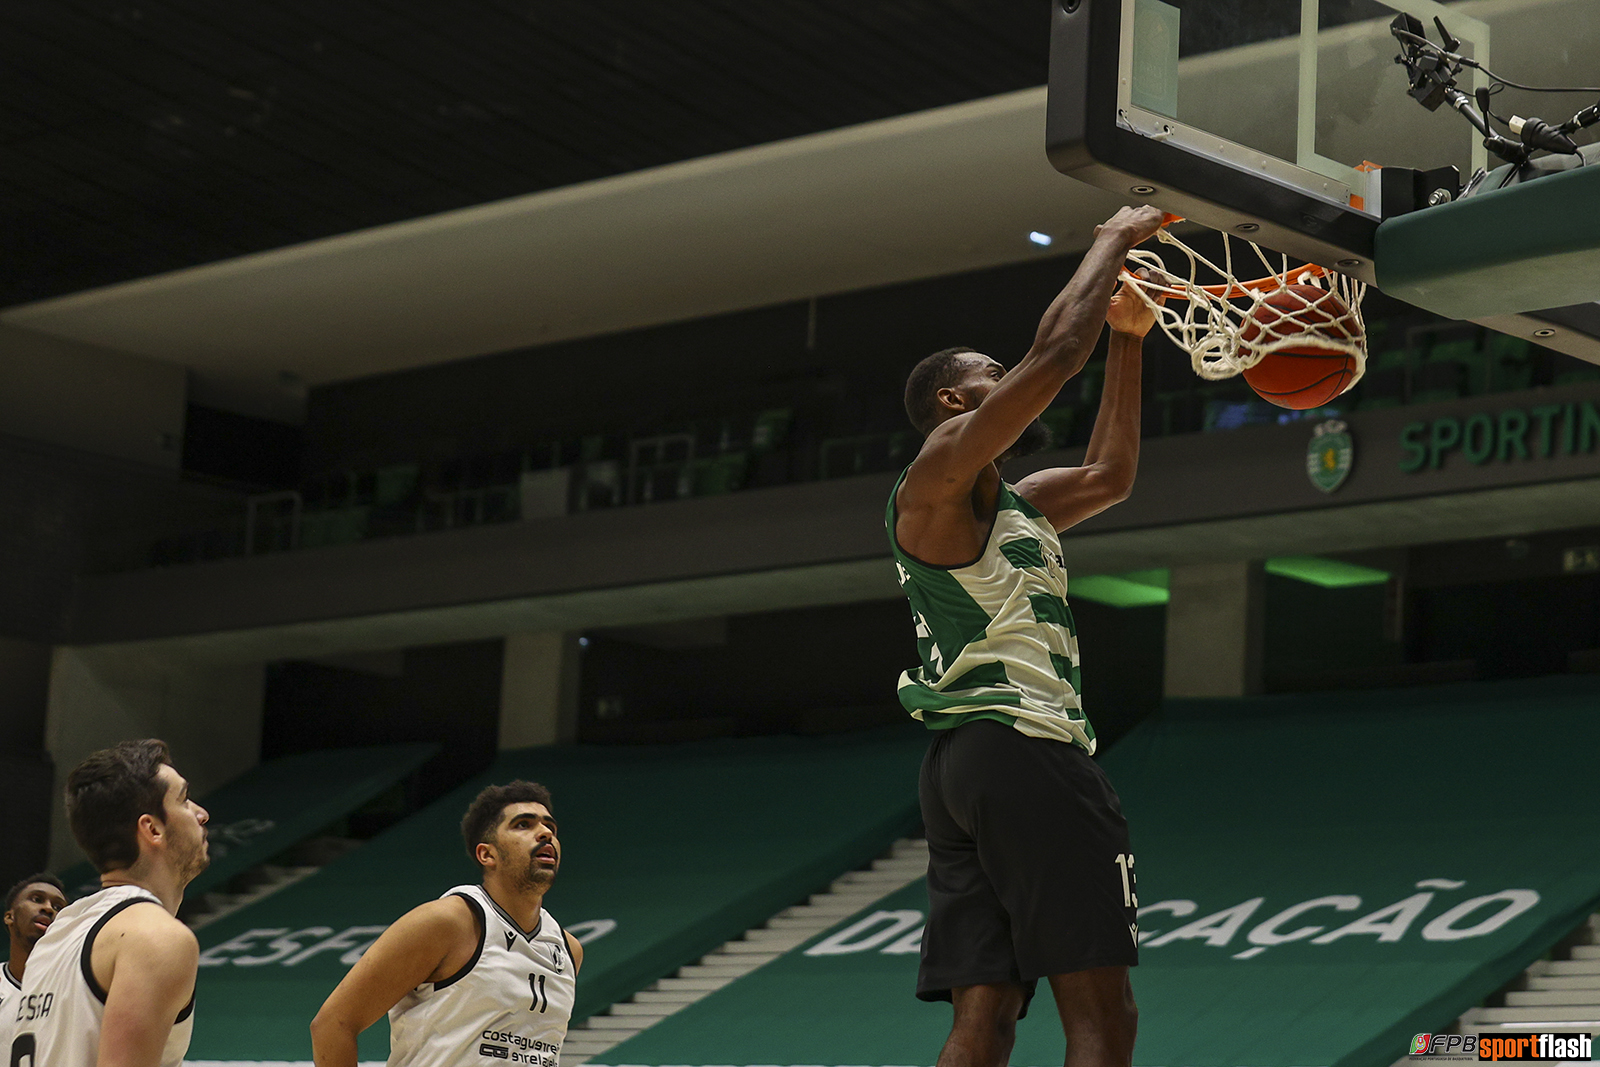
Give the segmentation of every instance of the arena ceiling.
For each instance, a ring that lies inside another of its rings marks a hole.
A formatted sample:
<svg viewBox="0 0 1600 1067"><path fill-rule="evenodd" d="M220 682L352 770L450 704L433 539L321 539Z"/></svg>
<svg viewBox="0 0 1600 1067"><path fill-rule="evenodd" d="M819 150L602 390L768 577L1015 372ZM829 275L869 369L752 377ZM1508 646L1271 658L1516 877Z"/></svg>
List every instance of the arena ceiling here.
<svg viewBox="0 0 1600 1067"><path fill-rule="evenodd" d="M10 305L366 228L1043 84L1046 72L1047 3L955 0L672 0L487 0L443 5L432 0L230 0L58 0L0 8L0 160L6 239L0 245L0 305Z"/></svg>
<svg viewBox="0 0 1600 1067"><path fill-rule="evenodd" d="M454 359L998 265L1081 247L1118 200L1055 174L1043 157L1049 0L472 0L451 5L417 0L60 0L0 5L0 323L186 365L208 403L290 418L309 386ZM1217 8L1252 23L1294 13L1279 0L1233 0ZM1027 242L1034 229L1054 238L1048 251Z"/></svg>
<svg viewBox="0 0 1600 1067"><path fill-rule="evenodd" d="M420 0L61 1L0 7L0 322L189 366L208 393L274 415L288 391L383 371L1018 261L1045 253L1026 240L1031 229L1051 231L1057 252L1083 242L1116 200L1054 174L1041 151L1049 0L762 0L424 3Z"/></svg>

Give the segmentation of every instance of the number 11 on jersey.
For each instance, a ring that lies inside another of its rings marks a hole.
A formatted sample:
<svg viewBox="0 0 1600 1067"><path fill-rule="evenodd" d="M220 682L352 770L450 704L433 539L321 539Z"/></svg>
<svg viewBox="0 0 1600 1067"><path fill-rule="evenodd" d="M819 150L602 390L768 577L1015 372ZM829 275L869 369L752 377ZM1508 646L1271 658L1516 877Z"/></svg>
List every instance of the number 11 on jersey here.
<svg viewBox="0 0 1600 1067"><path fill-rule="evenodd" d="M533 1002L528 1010L542 1013L546 1011L549 1005L548 997L545 991L545 975L529 973L528 979L533 998Z"/></svg>

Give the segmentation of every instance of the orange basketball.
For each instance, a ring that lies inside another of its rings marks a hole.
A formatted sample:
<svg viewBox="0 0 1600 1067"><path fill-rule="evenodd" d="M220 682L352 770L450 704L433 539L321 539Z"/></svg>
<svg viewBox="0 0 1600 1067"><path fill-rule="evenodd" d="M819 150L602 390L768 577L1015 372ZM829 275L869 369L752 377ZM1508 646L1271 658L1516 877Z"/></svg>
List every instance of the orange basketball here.
<svg viewBox="0 0 1600 1067"><path fill-rule="evenodd" d="M1321 407L1343 393L1356 378L1356 357L1337 349L1316 345L1313 339L1300 344L1273 352L1242 373L1246 381L1260 397L1278 406L1298 410ZM1347 341L1360 336L1360 325L1339 296L1313 285L1295 284L1270 296L1252 312L1240 339L1251 343L1264 335L1268 341L1307 332Z"/></svg>

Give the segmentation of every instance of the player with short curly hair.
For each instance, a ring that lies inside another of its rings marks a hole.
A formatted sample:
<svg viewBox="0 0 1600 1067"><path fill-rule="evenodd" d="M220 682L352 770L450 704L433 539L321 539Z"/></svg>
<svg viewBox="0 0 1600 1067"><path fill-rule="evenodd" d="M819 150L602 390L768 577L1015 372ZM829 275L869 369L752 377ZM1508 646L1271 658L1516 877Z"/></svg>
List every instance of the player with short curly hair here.
<svg viewBox="0 0 1600 1067"><path fill-rule="evenodd" d="M556 1062L575 1001L575 979L583 957L582 946L542 906L559 869L563 858L549 790L537 783L520 780L483 789L469 806L460 826L467 851L482 871L482 885L460 885L403 915L376 940L326 1000L311 1026L315 1067L355 1067L358 1061L357 1036L387 1011L390 1019L390 1067L450 1067L485 1057L506 1059L514 1049L521 1056L538 1053L543 1059L523 1062Z"/></svg>

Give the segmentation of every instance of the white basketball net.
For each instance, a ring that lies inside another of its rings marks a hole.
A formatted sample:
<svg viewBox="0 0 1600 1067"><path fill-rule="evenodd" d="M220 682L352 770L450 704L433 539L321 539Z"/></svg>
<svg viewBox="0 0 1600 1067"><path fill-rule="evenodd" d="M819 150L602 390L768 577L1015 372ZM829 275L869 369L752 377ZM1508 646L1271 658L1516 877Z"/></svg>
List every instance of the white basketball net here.
<svg viewBox="0 0 1600 1067"><path fill-rule="evenodd" d="M1129 254L1130 267L1150 269L1160 281L1145 281L1126 270L1121 275L1155 312L1157 323L1173 342L1190 353L1194 372L1203 379L1218 380L1237 376L1273 352L1296 348L1347 354L1355 359L1355 374L1349 385L1359 380L1365 370L1366 334L1360 308L1367 286L1356 280L1316 266L1289 268L1287 256L1277 270L1258 246L1246 240L1270 276L1258 282L1241 282L1235 274L1231 239L1224 233L1224 264L1220 267L1194 251L1164 227L1156 233L1159 240L1178 249L1188 258L1188 277L1174 277L1154 250L1134 249ZM1204 286L1196 279L1200 264L1224 280L1218 285ZM1289 286L1308 286L1321 290L1320 295L1291 291Z"/></svg>

